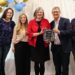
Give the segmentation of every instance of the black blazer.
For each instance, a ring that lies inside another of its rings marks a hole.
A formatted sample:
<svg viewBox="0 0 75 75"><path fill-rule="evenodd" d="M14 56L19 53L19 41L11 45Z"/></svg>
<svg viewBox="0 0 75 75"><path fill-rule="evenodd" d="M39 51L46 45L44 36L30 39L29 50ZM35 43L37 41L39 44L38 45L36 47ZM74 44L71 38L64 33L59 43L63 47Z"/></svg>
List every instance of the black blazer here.
<svg viewBox="0 0 75 75"><path fill-rule="evenodd" d="M74 42L75 44L75 18L71 20L72 32L72 36L73 34L72 38L72 42Z"/></svg>
<svg viewBox="0 0 75 75"><path fill-rule="evenodd" d="M72 28L72 27L70 23L69 19L68 19L61 17L59 23L58 29L60 30L60 34L58 35L62 46L64 52L70 52L72 47L71 37L72 35L71 36ZM51 22L51 29L53 29L55 25L54 20ZM54 47L54 43L52 41L52 47ZM50 49L53 50L53 48Z"/></svg>

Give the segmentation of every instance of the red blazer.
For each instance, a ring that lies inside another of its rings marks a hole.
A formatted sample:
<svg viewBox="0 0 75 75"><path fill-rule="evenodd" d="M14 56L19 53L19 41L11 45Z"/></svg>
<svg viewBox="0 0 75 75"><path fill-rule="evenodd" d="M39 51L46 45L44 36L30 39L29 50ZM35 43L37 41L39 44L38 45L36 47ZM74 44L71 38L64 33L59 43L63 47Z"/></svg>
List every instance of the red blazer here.
<svg viewBox="0 0 75 75"><path fill-rule="evenodd" d="M33 37L33 33L39 32L38 31L38 26L35 19L34 19L30 21L28 25L28 31L27 29L28 33L28 41L29 45L34 46L32 47L36 47L36 43L37 37ZM51 27L51 26L48 21L47 19L42 19L40 27L42 28L40 29L45 28L50 29ZM48 47L49 44L45 41L44 42L44 46L47 47Z"/></svg>

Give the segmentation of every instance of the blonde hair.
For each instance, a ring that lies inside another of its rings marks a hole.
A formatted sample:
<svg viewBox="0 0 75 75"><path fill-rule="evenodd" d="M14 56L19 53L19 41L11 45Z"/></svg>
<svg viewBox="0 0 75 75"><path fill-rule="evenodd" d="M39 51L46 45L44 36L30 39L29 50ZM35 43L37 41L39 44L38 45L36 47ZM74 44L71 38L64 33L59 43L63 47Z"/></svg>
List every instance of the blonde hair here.
<svg viewBox="0 0 75 75"><path fill-rule="evenodd" d="M22 13L19 17L17 27L16 25L16 29L17 33L21 32L19 31L24 29L25 30L26 30L28 25L28 20L26 14ZM24 25L22 27L21 18L23 15L26 17L26 21Z"/></svg>
<svg viewBox="0 0 75 75"><path fill-rule="evenodd" d="M36 8L36 10L34 12L34 17L36 18L37 17L36 14L39 10L42 10L43 11L43 15L42 18L44 18L44 10L40 7Z"/></svg>

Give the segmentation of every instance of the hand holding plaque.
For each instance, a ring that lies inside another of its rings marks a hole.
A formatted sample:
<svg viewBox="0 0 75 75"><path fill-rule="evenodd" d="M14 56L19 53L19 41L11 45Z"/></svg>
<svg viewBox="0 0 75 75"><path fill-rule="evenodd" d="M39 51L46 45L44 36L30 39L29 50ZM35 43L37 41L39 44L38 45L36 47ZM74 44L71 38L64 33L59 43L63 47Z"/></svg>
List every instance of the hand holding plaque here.
<svg viewBox="0 0 75 75"><path fill-rule="evenodd" d="M54 32L53 31L49 29L45 29L44 32L44 36L43 34L44 40L48 40L50 43L50 41L54 41L55 37Z"/></svg>

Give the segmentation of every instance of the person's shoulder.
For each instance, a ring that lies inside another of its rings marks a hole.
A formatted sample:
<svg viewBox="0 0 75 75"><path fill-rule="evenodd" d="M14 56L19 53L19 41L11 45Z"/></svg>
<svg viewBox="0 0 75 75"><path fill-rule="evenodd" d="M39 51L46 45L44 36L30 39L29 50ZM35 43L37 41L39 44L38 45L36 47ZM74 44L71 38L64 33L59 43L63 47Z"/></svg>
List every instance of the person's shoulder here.
<svg viewBox="0 0 75 75"><path fill-rule="evenodd" d="M11 23L14 24L16 23L12 20Z"/></svg>
<svg viewBox="0 0 75 75"><path fill-rule="evenodd" d="M28 22L31 23L35 21L35 19L32 19Z"/></svg>
<svg viewBox="0 0 75 75"><path fill-rule="evenodd" d="M75 22L75 18L74 17L71 21L71 22Z"/></svg>
<svg viewBox="0 0 75 75"><path fill-rule="evenodd" d="M49 23L52 24L54 23L54 20L53 20Z"/></svg>
<svg viewBox="0 0 75 75"><path fill-rule="evenodd" d="M41 22L44 23L49 24L49 23L48 19L44 18L43 18Z"/></svg>
<svg viewBox="0 0 75 75"><path fill-rule="evenodd" d="M31 25L35 24L35 19L31 19L28 24L28 26L33 26Z"/></svg>
<svg viewBox="0 0 75 75"><path fill-rule="evenodd" d="M60 19L66 21L71 21L69 19L64 17L60 17Z"/></svg>
<svg viewBox="0 0 75 75"><path fill-rule="evenodd" d="M41 20L48 22L49 22L48 19L44 18Z"/></svg>
<svg viewBox="0 0 75 75"><path fill-rule="evenodd" d="M14 28L15 24L15 22L13 21L11 21L11 27Z"/></svg>

